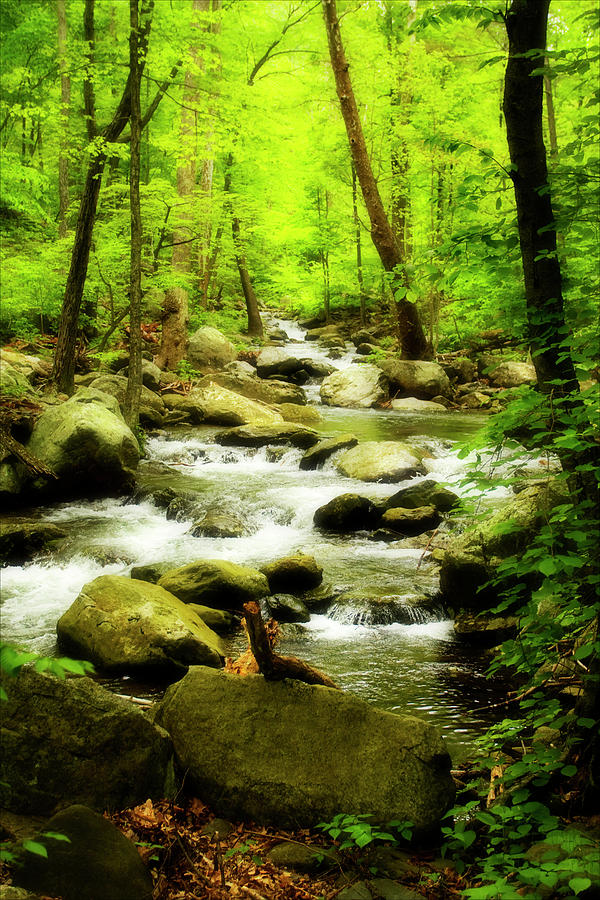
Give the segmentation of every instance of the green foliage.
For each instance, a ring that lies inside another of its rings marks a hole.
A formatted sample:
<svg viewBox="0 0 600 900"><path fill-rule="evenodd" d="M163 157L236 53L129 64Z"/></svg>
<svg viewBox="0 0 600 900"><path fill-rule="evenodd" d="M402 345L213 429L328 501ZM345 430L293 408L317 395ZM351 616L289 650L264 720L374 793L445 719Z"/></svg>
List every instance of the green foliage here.
<svg viewBox="0 0 600 900"><path fill-rule="evenodd" d="M355 815L339 813L328 823L320 823L316 826L336 842L340 850L359 851L376 841L398 843L400 839L407 842L411 841L413 824L408 821L395 820L387 823L385 831L379 826L368 821L373 816L367 815Z"/></svg>
<svg viewBox="0 0 600 900"><path fill-rule="evenodd" d="M40 656L33 652L20 650L11 644L3 642L0 645L0 673L4 676L10 678L16 677L23 666L33 664L34 669L39 672L48 672L61 679L65 678L67 674L88 675L94 673L94 667L92 663L82 660L76 660L66 657L56 658ZM0 699L6 700L7 696L4 688L0 687Z"/></svg>

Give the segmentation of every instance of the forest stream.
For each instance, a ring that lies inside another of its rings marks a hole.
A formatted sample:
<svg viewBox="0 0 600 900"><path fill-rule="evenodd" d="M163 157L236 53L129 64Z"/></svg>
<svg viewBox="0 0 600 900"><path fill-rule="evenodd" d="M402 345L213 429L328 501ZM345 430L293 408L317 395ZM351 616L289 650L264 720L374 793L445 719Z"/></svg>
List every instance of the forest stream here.
<svg viewBox="0 0 600 900"><path fill-rule="evenodd" d="M493 722L494 685L485 678L486 658L455 637L449 614L435 601L438 582L437 567L428 561L429 553L409 540L389 544L359 535L324 535L313 526L314 510L343 492L356 492L374 499L386 498L407 484L367 484L340 476L330 459L321 470L300 471L301 449L287 448L273 454L269 448L253 449L222 447L212 442L217 426L188 426L152 432L147 439L147 458L140 463L139 483L161 489L173 485L197 493L207 508L215 506L245 521L249 535L237 538L192 537L189 521L166 520L164 511L150 502L119 498L70 502L39 509L41 519L61 526L70 536L59 557L3 570L3 626L5 639L43 654L56 654L56 622L85 584L102 574L128 574L133 566L165 561L177 566L199 558L220 559L257 566L298 551L313 555L324 570L324 583L348 591L397 598L395 623L374 625L360 605L333 607L327 615L312 615L308 625L283 626L282 652L299 656L329 674L340 685L382 709L415 713L442 728L455 760L465 756L474 738ZM479 429L485 417L479 413L441 413L319 407L322 420L316 427L325 437L351 431L361 440L408 440L425 452L426 477L441 481L460 495L467 464L458 457L456 445ZM296 323L273 319L272 325L283 329L290 339L285 351L345 368L357 359L350 343L339 359L331 360L315 342L306 342ZM111 688L148 697L158 689L126 679L108 681ZM245 648L245 637L240 631L228 641L228 652L234 657ZM480 501L491 506L509 495L507 489L499 486ZM318 383L305 386L310 404L319 404Z"/></svg>

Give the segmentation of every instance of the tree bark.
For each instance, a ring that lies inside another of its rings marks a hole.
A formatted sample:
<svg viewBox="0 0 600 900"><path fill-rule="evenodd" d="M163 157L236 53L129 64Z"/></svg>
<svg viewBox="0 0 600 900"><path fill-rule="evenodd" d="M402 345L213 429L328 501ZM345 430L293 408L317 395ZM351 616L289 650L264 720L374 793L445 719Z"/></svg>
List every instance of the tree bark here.
<svg viewBox="0 0 600 900"><path fill-rule="evenodd" d="M349 67L342 42L335 0L322 0L332 68L336 84L336 88L347 133L351 153L371 224L371 237L386 272L393 273L391 287L397 302L398 324L403 357L409 359L420 359L428 355L428 346L416 306L406 298L409 283L399 248L382 202L370 162L349 72Z"/></svg>
<svg viewBox="0 0 600 900"><path fill-rule="evenodd" d="M506 70L503 108L506 122L508 146L513 169L511 173L515 194L520 245L524 277L530 348L540 391L563 395L579 390L570 354L565 353L561 345L566 335L561 273L557 252L557 244L542 128L543 77L530 74L542 64L546 45L547 16L550 0L514 0L506 17L506 26L509 39L509 57ZM523 55L533 50L539 50L539 56ZM558 378L562 384L550 384Z"/></svg>
<svg viewBox="0 0 600 900"><path fill-rule="evenodd" d="M130 154L130 211L131 227L130 250L130 344L128 378L124 406L124 418L130 428L134 429L138 426L142 378L141 293L141 259L142 229L140 199L141 139L141 67L139 39L139 15L138 0L130 0L130 81L131 85L130 122L131 133Z"/></svg>
<svg viewBox="0 0 600 900"><path fill-rule="evenodd" d="M248 335L263 337L264 331L257 300L248 270L240 233L240 221L234 214L232 201L228 198L227 206L232 222L232 233L235 259L239 274L246 305L248 324ZM224 190L225 194L231 194L231 186L233 162L233 153L229 153L226 163Z"/></svg>
<svg viewBox="0 0 600 900"><path fill-rule="evenodd" d="M357 181L356 170L353 162L351 164L352 182L353 219L355 228L355 237L356 257L357 279L359 289L360 311L361 326L366 326L367 322L366 299L363 276L362 261L361 229L360 220L358 215L357 192Z"/></svg>
<svg viewBox="0 0 600 900"><path fill-rule="evenodd" d="M60 113L61 129L60 149L58 164L59 212L59 237L65 237L68 229L67 222L67 214L69 202L69 194L68 153L69 146L68 129L69 110L71 95L71 86L67 63L67 25L65 0L57 0L58 38L58 53L61 89L61 109Z"/></svg>
<svg viewBox="0 0 600 900"><path fill-rule="evenodd" d="M246 630L252 651L260 672L265 678L273 680L281 680L285 678L290 678L310 684L322 685L331 688L338 689L337 685L326 675L298 658L278 655L273 652L257 602L249 602L244 605Z"/></svg>
<svg viewBox="0 0 600 900"><path fill-rule="evenodd" d="M74 384L75 350L77 340L78 320L87 273L91 243L102 177L108 153L98 150L90 159L79 208L70 267L66 284L53 367L52 380L58 389L67 393L72 393ZM103 140L109 144L119 139L129 119L131 106L131 78L129 74L118 106L110 123L102 132ZM141 53L140 67L143 71L151 23L154 0L144 0L142 8L143 21L138 43ZM142 120L142 130L157 108L166 88L162 84ZM178 67L173 67L169 79L174 77Z"/></svg>

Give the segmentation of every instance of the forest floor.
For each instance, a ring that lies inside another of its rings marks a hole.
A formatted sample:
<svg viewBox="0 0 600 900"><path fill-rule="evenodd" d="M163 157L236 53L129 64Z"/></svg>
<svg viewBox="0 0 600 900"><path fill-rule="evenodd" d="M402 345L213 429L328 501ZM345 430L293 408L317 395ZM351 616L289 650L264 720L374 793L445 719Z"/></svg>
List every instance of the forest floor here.
<svg viewBox="0 0 600 900"><path fill-rule="evenodd" d="M113 815L111 819L137 847L143 859L151 869L155 885L154 900L230 900L236 898L251 900L333 900L343 893L346 898L350 898L352 886L358 882L385 876L374 865L375 860L369 851L336 851L335 846L322 835L308 829L289 832L248 823L227 823L215 819L209 807L196 798L183 798L181 802L163 801L146 803ZM406 860L406 874L395 881L428 900L459 897L466 883L454 870L450 861L446 865L432 852L401 854ZM318 856L323 855L323 860L317 871L302 873L276 865L269 860L268 853L283 841L310 848ZM221 823L228 826L220 836L214 829Z"/></svg>

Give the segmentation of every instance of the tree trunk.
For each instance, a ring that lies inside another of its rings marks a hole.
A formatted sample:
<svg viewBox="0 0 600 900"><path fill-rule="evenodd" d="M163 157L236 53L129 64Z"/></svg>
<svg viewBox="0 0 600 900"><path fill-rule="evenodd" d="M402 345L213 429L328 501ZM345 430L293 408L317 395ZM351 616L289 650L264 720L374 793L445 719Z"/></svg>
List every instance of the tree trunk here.
<svg viewBox="0 0 600 900"><path fill-rule="evenodd" d="M543 77L530 74L542 63L546 44L547 17L550 0L513 0L506 21L509 43L509 57L506 71L503 109L506 122L508 146L513 169L511 173L516 199L518 226L525 285L530 348L540 390L561 395L579 390L571 356L560 347L566 333L562 292L562 284L550 190L548 184L546 157L542 127ZM540 56L524 55L535 49L540 50ZM556 379L560 379L561 385L550 384Z"/></svg>
<svg viewBox="0 0 600 900"><path fill-rule="evenodd" d="M67 26L65 0L57 0L58 36L58 50L61 90L61 109L60 113L61 127L61 135L58 165L59 211L59 237L65 237L68 229L67 222L67 215L69 200L68 151L69 146L68 125L71 88L67 65Z"/></svg>
<svg viewBox="0 0 600 900"><path fill-rule="evenodd" d="M232 233L235 259L246 304L248 324L248 335L263 337L264 331L257 300L248 270L240 233L240 221L234 214L231 199L227 199L227 207L232 219ZM224 194L231 194L231 187L233 160L233 154L229 153L226 163L224 186Z"/></svg>
<svg viewBox="0 0 600 900"><path fill-rule="evenodd" d="M366 326L367 322L366 301L364 287L362 263L361 228L358 214L357 195L357 177L353 161L351 165L352 179L353 218L355 229L356 263L357 273L357 280L359 289L360 309L360 318L362 326Z"/></svg>
<svg viewBox="0 0 600 900"><path fill-rule="evenodd" d="M316 192L320 243L319 254L323 275L323 291L325 323L328 324L331 322L330 296L329 250L328 241L327 226L329 207L329 194L325 190L325 210L323 216L321 198L321 191L319 187Z"/></svg>
<svg viewBox="0 0 600 900"><path fill-rule="evenodd" d="M141 66L139 40L139 19L138 0L130 0L130 82L131 86L130 121L131 134L130 151L130 208L131 230L130 261L130 345L128 379L124 407L124 419L133 430L138 425L142 379L141 294L141 257L142 229L140 199L141 139Z"/></svg>
<svg viewBox="0 0 600 900"><path fill-rule="evenodd" d="M385 270L393 274L391 286L398 306L398 323L403 357L409 359L420 359L427 355L428 347L416 306L405 297L410 285L405 270L405 262L402 258L392 229L383 205L369 159L342 41L335 0L322 0L331 61L338 96L349 142L350 150L371 224L371 237Z"/></svg>
<svg viewBox="0 0 600 900"><path fill-rule="evenodd" d="M80 203L69 272L66 284L53 367L52 380L59 390L72 394L74 384L75 350L77 339L79 313L86 279L92 237L102 177L107 157L107 152L97 151L90 159ZM129 74L120 100L112 120L102 133L103 140L109 144L119 139L129 119L131 106L131 74ZM143 70L151 24L154 0L144 0L142 9L143 23L138 43L141 51L141 69ZM142 128L151 118L164 94L165 85L161 85L142 121ZM173 77L178 67L173 67L169 79Z"/></svg>

